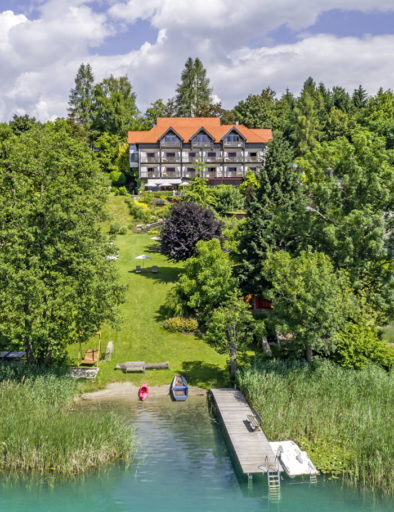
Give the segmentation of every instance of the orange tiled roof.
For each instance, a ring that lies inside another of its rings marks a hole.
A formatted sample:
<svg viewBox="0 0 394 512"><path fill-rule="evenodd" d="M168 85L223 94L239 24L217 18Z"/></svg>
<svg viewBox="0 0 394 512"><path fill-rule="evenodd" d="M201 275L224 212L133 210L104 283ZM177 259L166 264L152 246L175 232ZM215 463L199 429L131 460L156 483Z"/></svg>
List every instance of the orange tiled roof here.
<svg viewBox="0 0 394 512"><path fill-rule="evenodd" d="M220 119L216 117L202 118L181 117L175 118L158 118L156 126L147 131L130 131L128 134L128 142L132 144L143 143L157 143L167 130L171 128L186 142L201 129L203 128L214 138L215 142L219 143L226 133L234 128L245 138L246 142L253 143L266 143L272 140L272 131L269 129L250 129L242 125L220 125Z"/></svg>

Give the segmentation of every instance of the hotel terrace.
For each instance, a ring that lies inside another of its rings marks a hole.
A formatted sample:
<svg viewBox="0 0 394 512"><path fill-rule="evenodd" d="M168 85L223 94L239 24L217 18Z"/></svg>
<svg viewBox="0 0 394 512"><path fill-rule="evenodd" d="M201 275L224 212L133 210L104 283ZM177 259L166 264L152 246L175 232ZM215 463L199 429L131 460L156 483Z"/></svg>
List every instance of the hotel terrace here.
<svg viewBox="0 0 394 512"><path fill-rule="evenodd" d="M220 118L158 118L156 126L148 131L131 131L128 135L130 166L139 168L139 176L146 189L169 188L175 188L179 185L186 184L193 178L198 175L207 179L211 185L219 184L239 184L249 169L257 172L263 163L268 142L272 140L272 131L268 129L249 129L242 125L220 125Z"/></svg>

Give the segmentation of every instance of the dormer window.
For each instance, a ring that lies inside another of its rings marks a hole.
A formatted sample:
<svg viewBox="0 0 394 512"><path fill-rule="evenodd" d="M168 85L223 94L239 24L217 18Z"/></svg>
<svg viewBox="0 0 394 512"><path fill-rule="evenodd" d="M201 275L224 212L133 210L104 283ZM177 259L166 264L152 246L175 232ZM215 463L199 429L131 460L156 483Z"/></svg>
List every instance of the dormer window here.
<svg viewBox="0 0 394 512"><path fill-rule="evenodd" d="M176 136L170 134L165 137L165 141L168 142L177 142L178 140Z"/></svg>
<svg viewBox="0 0 394 512"><path fill-rule="evenodd" d="M198 146L210 146L211 142L211 138L205 133L201 132L199 133L193 137L192 142L193 145Z"/></svg>
<svg viewBox="0 0 394 512"><path fill-rule="evenodd" d="M238 135L234 134L230 134L226 137L225 141L230 143L231 142L238 142L239 140L239 139Z"/></svg>

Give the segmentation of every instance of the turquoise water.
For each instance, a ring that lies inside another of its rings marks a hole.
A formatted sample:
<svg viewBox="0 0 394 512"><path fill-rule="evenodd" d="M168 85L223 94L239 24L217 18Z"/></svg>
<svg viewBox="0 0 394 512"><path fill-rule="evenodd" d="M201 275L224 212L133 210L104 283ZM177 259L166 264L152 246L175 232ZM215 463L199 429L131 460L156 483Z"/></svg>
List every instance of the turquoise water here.
<svg viewBox="0 0 394 512"><path fill-rule="evenodd" d="M281 499L278 504L269 502L266 479L260 476L255 477L251 487L245 479L237 476L221 433L215 421L208 415L206 400L202 397L190 397L187 402L173 403L167 396L136 404L126 399L100 403L100 407L115 409L126 417L135 425L139 448L135 461L127 468L120 465L113 466L105 471L67 482L48 483L39 479L32 479L28 481L8 482L4 476L0 478L0 512L159 512L208 512L212 511L241 512L268 511L285 512L334 511L338 512L393 511L393 501L375 498L368 492L362 493L352 487L344 486L339 482L318 477L318 485L285 478L281 485Z"/></svg>

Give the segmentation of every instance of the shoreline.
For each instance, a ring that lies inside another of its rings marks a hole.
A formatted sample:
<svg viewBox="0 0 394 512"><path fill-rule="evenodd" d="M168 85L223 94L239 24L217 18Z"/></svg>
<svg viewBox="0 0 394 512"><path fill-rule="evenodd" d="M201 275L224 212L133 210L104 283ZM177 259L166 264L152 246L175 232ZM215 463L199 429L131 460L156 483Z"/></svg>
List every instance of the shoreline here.
<svg viewBox="0 0 394 512"><path fill-rule="evenodd" d="M138 395L139 386L133 384L129 382L115 382L107 384L105 389L96 391L85 393L80 396L79 399L88 401L91 400L96 400L112 398L124 398L133 399L136 401L140 401ZM149 386L149 397L159 397L170 396L170 386L166 384L159 386ZM206 396L208 391L197 386L189 386L188 385L189 396Z"/></svg>

